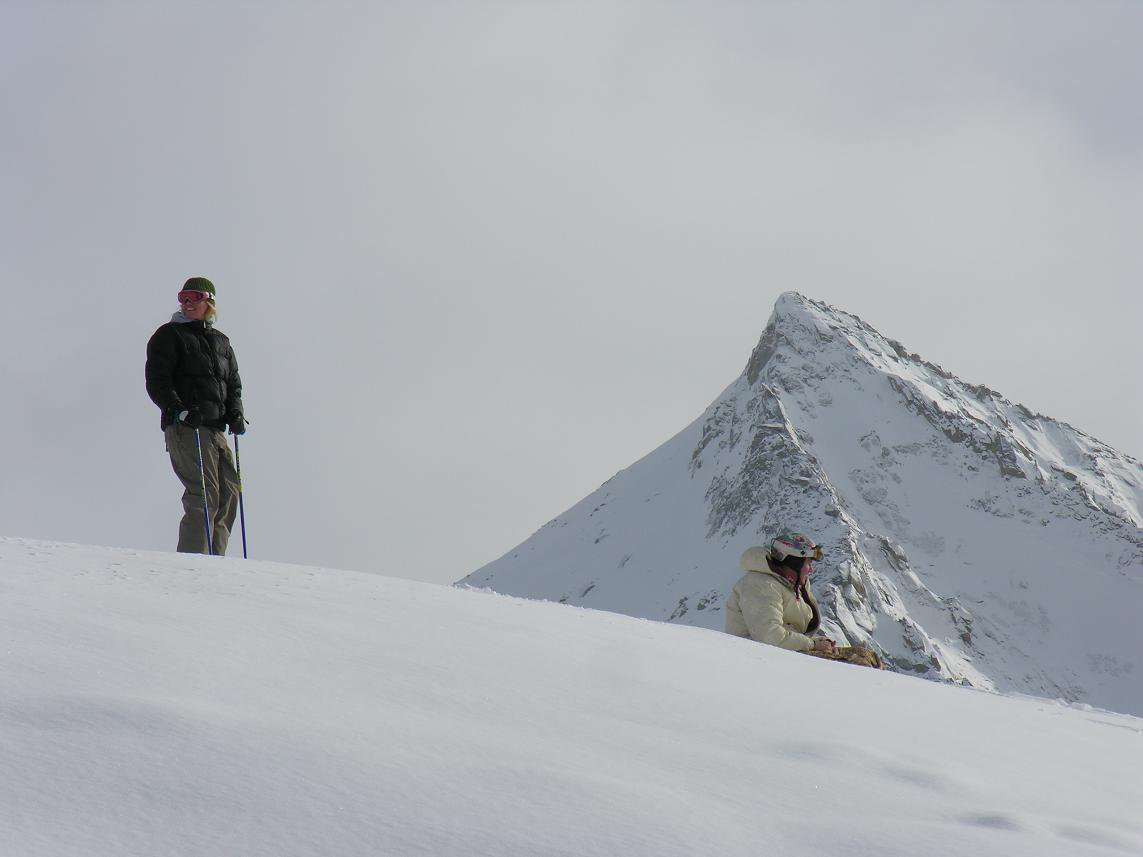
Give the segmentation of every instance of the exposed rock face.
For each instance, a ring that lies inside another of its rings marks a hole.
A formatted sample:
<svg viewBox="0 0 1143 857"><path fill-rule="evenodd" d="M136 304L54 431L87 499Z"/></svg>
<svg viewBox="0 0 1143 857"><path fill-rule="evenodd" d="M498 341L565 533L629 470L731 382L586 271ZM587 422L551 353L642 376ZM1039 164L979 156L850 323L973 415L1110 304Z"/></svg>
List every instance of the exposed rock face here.
<svg viewBox="0 0 1143 857"><path fill-rule="evenodd" d="M985 387L969 385L876 332L856 317L790 292L781 298L743 373L695 423L552 522L507 555L465 578L463 584L721 630L723 599L737 578L739 553L787 528L808 532L827 549L812 581L824 612L823 631L841 642L874 647L894 669L980 687L1060 697L1143 714L1143 671L1138 618L1143 602L1143 465L1071 427L1032 412Z"/></svg>

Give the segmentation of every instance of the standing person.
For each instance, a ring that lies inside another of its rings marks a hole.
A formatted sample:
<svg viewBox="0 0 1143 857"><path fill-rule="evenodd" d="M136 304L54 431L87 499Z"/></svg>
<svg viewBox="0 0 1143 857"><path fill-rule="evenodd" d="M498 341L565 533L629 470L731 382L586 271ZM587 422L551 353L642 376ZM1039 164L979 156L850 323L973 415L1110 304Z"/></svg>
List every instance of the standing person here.
<svg viewBox="0 0 1143 857"><path fill-rule="evenodd" d="M180 524L177 548L178 552L225 554L238 503L239 484L233 457L223 430L239 435L245 431L240 379L236 359L228 337L213 327L216 316L215 285L204 277L189 278L178 295L180 309L152 335L147 345L146 388L151 399L161 410L161 425L174 471L183 485L183 516ZM211 540L207 540L202 484L205 478ZM200 439L202 468L199 458Z"/></svg>
<svg viewBox="0 0 1143 857"><path fill-rule="evenodd" d="M740 563L745 574L734 586L726 604L726 632L787 649L805 652L834 653L835 643L826 637L811 637L821 624L819 608L808 583L813 561L822 559L822 549L804 535L789 533L774 539L768 549L760 546L750 547L743 553Z"/></svg>

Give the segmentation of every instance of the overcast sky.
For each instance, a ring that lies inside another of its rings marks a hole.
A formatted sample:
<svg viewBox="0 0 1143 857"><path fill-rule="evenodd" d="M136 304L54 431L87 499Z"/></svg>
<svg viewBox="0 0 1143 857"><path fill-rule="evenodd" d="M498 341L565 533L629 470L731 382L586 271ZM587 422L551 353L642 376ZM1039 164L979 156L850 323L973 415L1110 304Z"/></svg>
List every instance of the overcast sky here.
<svg viewBox="0 0 1143 857"><path fill-rule="evenodd" d="M250 430L242 446L251 555L261 558L387 572L450 583L500 555L696 418L742 370L780 292L794 289L854 313L930 361L1142 457L1143 277L1143 5L1136 3L284 3L74 3L10 0L0 4L0 291L5 301L0 532L12 536L174 550L180 494L143 381L145 341L176 310L175 293L189 275L209 276L219 289L219 328L232 337L245 383Z"/></svg>

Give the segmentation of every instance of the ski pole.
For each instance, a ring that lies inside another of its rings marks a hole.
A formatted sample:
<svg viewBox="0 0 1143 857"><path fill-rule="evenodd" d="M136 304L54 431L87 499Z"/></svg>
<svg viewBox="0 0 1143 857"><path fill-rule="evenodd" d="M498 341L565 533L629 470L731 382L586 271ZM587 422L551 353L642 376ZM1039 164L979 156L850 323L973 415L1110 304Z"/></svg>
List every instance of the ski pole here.
<svg viewBox="0 0 1143 857"><path fill-rule="evenodd" d="M204 528L209 555L213 555L213 550L209 519L207 491L201 441L201 433L199 428L195 428L196 444L200 468L200 473L203 501Z"/></svg>
<svg viewBox="0 0 1143 857"><path fill-rule="evenodd" d="M239 513L243 552L243 558L247 559L247 544L245 524L241 470L239 452L239 437L236 433L234 437L235 462L238 487Z"/></svg>

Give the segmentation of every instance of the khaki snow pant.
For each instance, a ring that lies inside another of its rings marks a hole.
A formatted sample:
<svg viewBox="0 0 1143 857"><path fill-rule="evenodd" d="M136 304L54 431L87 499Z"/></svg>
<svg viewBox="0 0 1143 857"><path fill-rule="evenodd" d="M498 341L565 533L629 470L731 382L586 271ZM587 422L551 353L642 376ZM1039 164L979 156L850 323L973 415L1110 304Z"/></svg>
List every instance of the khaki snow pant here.
<svg viewBox="0 0 1143 857"><path fill-rule="evenodd" d="M849 663L880 669L884 669L883 661L876 652L861 646L839 647L833 652L810 651L806 653L820 658L843 661Z"/></svg>
<svg viewBox="0 0 1143 857"><path fill-rule="evenodd" d="M164 430L166 445L174 471L184 486L182 501L184 513L180 523L177 552L208 554L203 507L202 482L205 475L213 554L224 556L238 505L239 483L232 454L223 431L206 427L200 428L203 466L200 473L198 446L196 442L196 430L180 424L173 424Z"/></svg>

